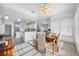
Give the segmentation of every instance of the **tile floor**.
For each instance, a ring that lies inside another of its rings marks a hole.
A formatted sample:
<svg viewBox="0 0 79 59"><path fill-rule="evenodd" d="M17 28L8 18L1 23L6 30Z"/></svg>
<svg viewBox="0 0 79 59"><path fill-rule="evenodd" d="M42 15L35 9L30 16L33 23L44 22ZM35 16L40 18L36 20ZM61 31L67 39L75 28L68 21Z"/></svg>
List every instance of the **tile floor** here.
<svg viewBox="0 0 79 59"><path fill-rule="evenodd" d="M78 56L77 50L75 44L64 41L60 42L63 43L64 43L63 46L65 48L61 49L61 53L59 53L63 56Z"/></svg>
<svg viewBox="0 0 79 59"><path fill-rule="evenodd" d="M42 53L38 51L36 47L35 46L34 41L27 41L29 42L18 44L19 45L15 45L14 50L15 50L13 56L51 56L51 54L46 53L49 55L47 55ZM60 56L77 56L77 51L75 45L67 42L66 43L65 41L63 46L66 47L62 50L61 48L61 53L59 53L59 57ZM58 55L56 55L54 56L58 56ZM54 55L52 55L52 56L53 56Z"/></svg>
<svg viewBox="0 0 79 59"><path fill-rule="evenodd" d="M40 53L40 52L35 49L36 48L32 46L35 44L31 43L34 41L30 41L27 43L23 43L15 46L14 48L14 52L13 56L44 56L44 55Z"/></svg>

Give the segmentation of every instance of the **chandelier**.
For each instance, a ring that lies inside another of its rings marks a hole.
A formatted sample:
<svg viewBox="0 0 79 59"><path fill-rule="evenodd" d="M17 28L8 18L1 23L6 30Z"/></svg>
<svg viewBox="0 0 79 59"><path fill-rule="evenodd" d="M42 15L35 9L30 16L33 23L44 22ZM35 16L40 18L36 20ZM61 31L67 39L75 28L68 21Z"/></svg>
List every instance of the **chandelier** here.
<svg viewBox="0 0 79 59"><path fill-rule="evenodd" d="M42 12L47 13L51 10L50 9L47 3L44 3L43 7L41 8Z"/></svg>

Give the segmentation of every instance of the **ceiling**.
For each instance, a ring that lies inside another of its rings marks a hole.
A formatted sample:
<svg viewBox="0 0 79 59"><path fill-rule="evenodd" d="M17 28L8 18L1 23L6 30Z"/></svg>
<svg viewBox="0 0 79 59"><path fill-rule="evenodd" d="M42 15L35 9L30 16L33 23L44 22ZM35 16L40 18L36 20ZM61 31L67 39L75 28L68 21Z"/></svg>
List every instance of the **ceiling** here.
<svg viewBox="0 0 79 59"><path fill-rule="evenodd" d="M10 17L10 19L17 20L15 19L22 18L24 20L35 20L42 19L46 19L50 17L55 15L60 14L67 12L70 12L71 11L72 13L75 7L75 4L71 3L70 4L68 3L49 3L49 7L51 10L46 14L41 11L41 7L43 6L43 3L3 3L1 4L0 5L1 10L0 10L2 15L5 16L5 15L9 15ZM34 11L34 13L31 12Z"/></svg>

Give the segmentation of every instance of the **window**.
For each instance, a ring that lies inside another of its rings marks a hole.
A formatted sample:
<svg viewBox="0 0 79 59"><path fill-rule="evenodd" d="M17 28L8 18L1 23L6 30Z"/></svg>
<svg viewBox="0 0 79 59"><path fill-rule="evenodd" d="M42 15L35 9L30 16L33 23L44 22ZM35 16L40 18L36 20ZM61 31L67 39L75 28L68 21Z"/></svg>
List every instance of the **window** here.
<svg viewBox="0 0 79 59"><path fill-rule="evenodd" d="M60 33L66 36L72 36L72 23L71 19L64 19L66 20L61 20L60 23Z"/></svg>
<svg viewBox="0 0 79 59"><path fill-rule="evenodd" d="M55 21L51 23L53 24L51 26L52 32L59 33L60 29L59 28L59 21Z"/></svg>
<svg viewBox="0 0 79 59"><path fill-rule="evenodd" d="M63 19L61 20L52 21L51 23L51 27L52 31L56 33L60 33L64 35L65 36L72 36L72 19Z"/></svg>

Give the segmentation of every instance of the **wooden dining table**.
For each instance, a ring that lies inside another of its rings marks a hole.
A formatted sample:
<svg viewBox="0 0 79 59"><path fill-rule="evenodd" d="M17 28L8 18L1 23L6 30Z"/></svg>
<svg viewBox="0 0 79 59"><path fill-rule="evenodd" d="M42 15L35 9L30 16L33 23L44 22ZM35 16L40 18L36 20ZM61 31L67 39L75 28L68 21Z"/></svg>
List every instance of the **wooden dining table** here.
<svg viewBox="0 0 79 59"><path fill-rule="evenodd" d="M51 35L47 35L46 38L46 42L48 43L52 43L52 49L51 47L52 51L53 56L57 51L58 48L57 43L57 38L59 37Z"/></svg>
<svg viewBox="0 0 79 59"><path fill-rule="evenodd" d="M46 42L53 42L54 39L57 39L57 36L55 36L49 35L51 36L46 36Z"/></svg>

